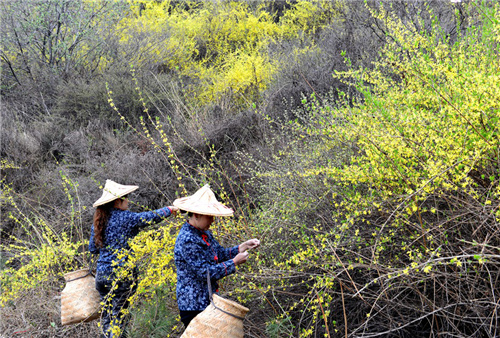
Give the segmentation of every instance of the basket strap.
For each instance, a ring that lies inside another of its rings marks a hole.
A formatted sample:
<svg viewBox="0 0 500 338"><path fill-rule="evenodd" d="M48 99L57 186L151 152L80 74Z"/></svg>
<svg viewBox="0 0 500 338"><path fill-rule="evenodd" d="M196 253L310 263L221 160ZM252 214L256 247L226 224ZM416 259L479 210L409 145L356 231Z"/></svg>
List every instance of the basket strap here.
<svg viewBox="0 0 500 338"><path fill-rule="evenodd" d="M96 271L97 267L97 259L93 259L93 255L91 253L91 256L89 260L88 261L88 266L90 274L94 277L96 277L94 273L93 272L93 266Z"/></svg>
<svg viewBox="0 0 500 338"><path fill-rule="evenodd" d="M68 283L72 281L73 281L87 277L89 275L90 275L94 276L90 270L88 270L90 271L86 274L82 276L78 277L75 278L67 281L65 282Z"/></svg>
<svg viewBox="0 0 500 338"><path fill-rule="evenodd" d="M92 266L92 259L91 257L88 261L88 273L83 276L77 277L73 279L66 281L66 283L77 280L83 278L87 277L89 275L96 277L94 273L91 271L93 271Z"/></svg>
<svg viewBox="0 0 500 338"><path fill-rule="evenodd" d="M90 275L95 278L96 277L94 273L91 271L93 271L92 266L92 260L91 258L88 262L88 273L83 276L77 277L73 279L66 281L66 283L83 278L88 277L86 276Z"/></svg>
<svg viewBox="0 0 500 338"><path fill-rule="evenodd" d="M241 317L226 311L216 306L213 301L213 297L211 285L210 276L208 269L207 270L207 282L208 286L210 303L218 310L235 318L242 320L244 320L244 317Z"/></svg>

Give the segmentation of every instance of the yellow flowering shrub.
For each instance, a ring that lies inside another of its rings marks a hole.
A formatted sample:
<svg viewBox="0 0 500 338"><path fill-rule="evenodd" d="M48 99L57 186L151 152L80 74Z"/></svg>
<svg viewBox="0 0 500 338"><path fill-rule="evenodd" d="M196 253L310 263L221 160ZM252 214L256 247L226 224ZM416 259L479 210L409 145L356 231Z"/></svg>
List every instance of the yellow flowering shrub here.
<svg viewBox="0 0 500 338"><path fill-rule="evenodd" d="M187 165L180 160L166 128L177 137L180 133L169 122L150 115L136 80L144 115L139 126L127 126L141 138L148 141L173 172L179 193L187 194L186 185L215 184L222 200L239 212L234 219L218 222L213 229L223 244L232 245L249 238L258 237L263 245L251 255L250 262L221 283L221 290L269 317L267 332L271 337L282 334L302 336L341 334L341 324L347 333L376 332L381 335L421 325L423 318L431 318L442 331L485 333L497 308L491 297L497 290L500 205L499 167L500 73L499 57L500 4L463 4L465 10L479 9L483 20L457 36L452 43L435 20L431 29L419 31L382 9L371 11L388 35L387 43L373 67L333 74L352 89L333 98L316 96L305 99L295 121L282 125L265 115L274 134L273 154L264 153L261 161L248 155L249 172L256 174L247 184L261 185L258 201L241 200L228 202L229 191L241 183L218 164L215 147L200 134L209 151L200 155L196 165ZM214 103L227 91L253 101L268 84L277 68L265 54L270 41L316 30L328 20L325 2L298 1L276 24L266 12L251 11L245 2L184 2L184 6L172 6L170 1L131 1L131 14L119 24L121 52L134 57L134 65L161 64L197 81L189 89L197 101ZM14 253L22 267L2 269L2 305L35 285L33 281L43 281L76 267L79 246L86 243L76 226L63 233L55 233L45 219L13 212L8 216L30 235L31 241L12 240L15 245L3 244L2 250ZM131 312L161 293L170 312L175 312L175 272L172 259L174 240L182 219L170 219L159 226L142 232L130 242L129 261L120 274L124 278L134 266L139 268L138 292L131 298ZM63 186L74 209L66 219L77 225L81 211L76 200L76 185L63 176ZM450 305L470 318L466 324L448 318ZM108 87L109 105L127 123L113 100L113 92ZM3 191L2 201L16 209L8 188ZM1 167L12 170L13 164L4 162ZM394 328L395 318L403 324ZM446 298L437 293L446 289Z"/></svg>
<svg viewBox="0 0 500 338"><path fill-rule="evenodd" d="M367 330L385 325L373 319L375 313L384 316L400 306L398 296L405 295L416 302L410 305L424 315L428 313L424 304L442 305L442 299L432 299L434 287L445 288L459 299L461 286L456 281L473 284L477 275L485 282L483 292L478 290L471 302L488 301L494 278L486 271L498 269L500 182L498 163L500 156L500 66L498 36L500 5L472 3L464 9L481 13L481 23L459 34L454 42L443 32L436 17L428 29L420 31L381 8L371 11L387 35L387 42L373 68L334 73L335 77L350 86L350 93L341 92L335 97L314 95L303 100L304 108L291 123L276 128L284 145L269 161L274 165L268 166L258 161L251 162L261 186L264 209L260 215L269 245L265 256L258 261L260 273L272 278L269 296L283 293L295 300L283 308L282 316L293 316L303 311L315 319L299 324L302 336L312 336L311 326L323 324L330 333L336 331L335 322ZM365 320L353 324L348 314L366 308ZM439 314L440 327L450 327L447 316ZM485 319L491 308L485 305L477 313ZM471 307L464 306L463 311L471 311ZM292 280L305 282L302 286ZM411 319L405 322L411 328Z"/></svg>
<svg viewBox="0 0 500 338"><path fill-rule="evenodd" d="M274 22L274 16L265 10L265 4L260 4L253 10L247 2L237 1L194 2L188 1L178 4L166 1L129 0L131 13L119 23L116 28L120 35L120 50L124 57L139 68L145 65L155 65L167 71L174 71L195 81L187 87L186 97L193 99L193 103L199 104L216 103L228 96L233 97L234 103L247 105L254 100L258 99L261 92L268 87L279 66L276 60L270 58L267 50L271 43L281 39L296 38L301 31L307 32L320 29L328 23L334 10L334 4L327 2L298 1L287 11L279 22Z"/></svg>
<svg viewBox="0 0 500 338"><path fill-rule="evenodd" d="M323 131L334 137L334 142L355 144L359 155L353 156L348 166L327 168L327 174L347 187L362 184L368 189L367 195L353 201L344 200L341 204L354 212L360 212L367 208L376 210L378 203L390 204L396 217L408 219L420 213L434 211L424 203L432 196L458 192L467 194L482 204L487 204L490 199L498 200L498 175L495 171L493 163L499 156L498 132L500 92L498 50L495 38L488 33L499 23L487 21L482 29L472 28L454 44L449 42L438 27L434 27L431 34L409 30L397 17L388 17L382 11L376 14L380 20L386 22L393 41L387 44L382 53L383 57L372 70L362 70L336 74L339 78L352 80L362 99L352 98L353 104L335 111L332 117L341 122ZM485 195L484 186L491 186L491 192ZM498 7L490 10L493 17L498 13Z"/></svg>
<svg viewBox="0 0 500 338"><path fill-rule="evenodd" d="M43 284L60 282L64 274L81 267L82 261L88 258L79 251L83 243L80 232L76 231L78 220L78 211L74 210L71 216L67 217L63 215L64 219L72 222L67 227L68 231L56 231L51 221L38 216L35 211L31 214L27 214L18 206L19 194L3 181L3 187L1 201L3 208L9 207L7 218L18 226L18 235L12 236L7 240L2 242L0 246L3 252L10 253L4 267L0 272L0 283L1 287L0 306L4 307L8 303L20 297L28 291L39 288ZM63 174L63 179L68 180Z"/></svg>

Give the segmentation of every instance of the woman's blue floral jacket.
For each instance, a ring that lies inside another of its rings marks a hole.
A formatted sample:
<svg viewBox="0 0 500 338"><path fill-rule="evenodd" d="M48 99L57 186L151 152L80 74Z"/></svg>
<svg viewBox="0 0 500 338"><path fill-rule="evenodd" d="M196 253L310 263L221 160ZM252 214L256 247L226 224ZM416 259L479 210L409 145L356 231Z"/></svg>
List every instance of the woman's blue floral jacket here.
<svg viewBox="0 0 500 338"><path fill-rule="evenodd" d="M103 248L96 247L94 240L94 226L92 225L89 243L89 251L94 254L99 254L96 271L102 276L112 276L113 270L112 262L114 261L123 266L124 260L118 262L117 256L117 252L122 249L129 249L128 241L139 233L141 227L160 222L166 217L170 216L171 212L168 207L166 207L152 211L137 213L126 210L115 209L111 209L109 218L105 229L104 244Z"/></svg>
<svg viewBox="0 0 500 338"><path fill-rule="evenodd" d="M184 311L202 311L210 304L207 280L207 270L210 275L212 292L215 292L218 288L217 280L235 272L235 265L232 259L238 254L238 246L227 248L222 247L214 237L210 231L203 231L198 229L186 222L181 229L176 240L174 252L175 262L177 270L177 298L179 310Z"/></svg>

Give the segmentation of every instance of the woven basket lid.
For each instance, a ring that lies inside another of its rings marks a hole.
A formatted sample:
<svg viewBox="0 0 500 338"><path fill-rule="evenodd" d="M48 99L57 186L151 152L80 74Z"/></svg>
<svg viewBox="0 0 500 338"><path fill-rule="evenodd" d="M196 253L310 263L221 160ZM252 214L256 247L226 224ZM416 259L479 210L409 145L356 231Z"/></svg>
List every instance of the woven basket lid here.
<svg viewBox="0 0 500 338"><path fill-rule="evenodd" d="M105 204L122 197L138 189L138 186L132 185L122 185L108 179L103 189L103 193L101 197L92 205L95 207Z"/></svg>
<svg viewBox="0 0 500 338"><path fill-rule="evenodd" d="M221 203L217 201L215 195L208 184L206 184L201 188L193 195L177 199L172 204L177 207L181 210L203 215L220 216L232 216L234 212L231 208L227 207Z"/></svg>

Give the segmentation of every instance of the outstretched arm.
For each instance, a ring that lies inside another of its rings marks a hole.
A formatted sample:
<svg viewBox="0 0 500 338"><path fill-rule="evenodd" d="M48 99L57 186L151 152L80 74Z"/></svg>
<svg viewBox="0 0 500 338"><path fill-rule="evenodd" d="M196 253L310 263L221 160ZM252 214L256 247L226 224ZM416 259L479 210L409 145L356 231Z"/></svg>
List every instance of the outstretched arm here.
<svg viewBox="0 0 500 338"><path fill-rule="evenodd" d="M138 221L139 227L141 227L153 224L158 223L163 220L163 218L169 217L172 214L176 214L179 209L173 206L163 207L163 208L152 211L143 212L135 214L135 216Z"/></svg>

